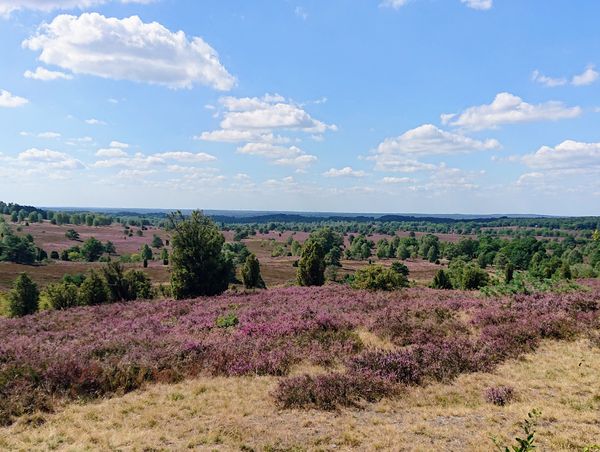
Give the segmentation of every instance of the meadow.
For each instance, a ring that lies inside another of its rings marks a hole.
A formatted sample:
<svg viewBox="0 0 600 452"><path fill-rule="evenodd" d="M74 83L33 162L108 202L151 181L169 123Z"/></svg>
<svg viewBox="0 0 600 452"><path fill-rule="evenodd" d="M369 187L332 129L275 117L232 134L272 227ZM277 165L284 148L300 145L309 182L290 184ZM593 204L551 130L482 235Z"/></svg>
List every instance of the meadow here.
<svg viewBox="0 0 600 452"><path fill-rule="evenodd" d="M186 407L163 435L183 435L191 445L224 448L270 446L277 448L319 449L316 438L329 434L322 447L330 449L340 434L346 447L391 447L373 432L383 429L402 439L422 435L417 444L457 445L461 438L467 445L484 433L460 434L460 426L482 425L476 413L495 420L481 429L486 432L494 428L506 438L515 431L514 423L526 414L522 408L552 408L539 440L557 450L577 450L593 443L600 433L597 417L600 395L594 382L600 349L591 345L600 323L600 288L596 280L587 282L586 289L565 294L549 293L518 297L483 298L471 292L412 289L393 293L363 292L337 286L318 288L286 288L175 301L136 302L44 312L19 319L0 319L2 423L0 442L5 447L50 447L53 441L62 446L95 447L93 440L119 448L104 430L109 426L102 414L111 406L120 408L109 416L118 430L143 414L152 417L119 440L126 441L160 424L160 418L179 405ZM504 408L487 401L485 392L502 381L516 393L518 410L507 400ZM275 417L280 439L272 431L262 443L252 436L259 423ZM576 428L569 436L558 422L573 410L578 415L568 421ZM59 427L61 418L86 413L66 429ZM282 434L287 422L295 426L304 421L302 433ZM396 428L383 413L397 412L404 419ZM223 423L240 422L254 425L232 432ZM166 393L169 402L165 413L156 406ZM402 410L420 414L406 427L407 415ZM552 363L565 349L572 353L567 359ZM555 396L572 401L561 410ZM179 430L196 422L193 435ZM220 413L220 427L208 425ZM575 380L564 382L563 367ZM217 411L206 415L205 401ZM251 409L253 399L260 398L257 411ZM562 393L553 394L553 385L559 385ZM97 436L93 426L100 424ZM489 440L481 449L489 449Z"/></svg>

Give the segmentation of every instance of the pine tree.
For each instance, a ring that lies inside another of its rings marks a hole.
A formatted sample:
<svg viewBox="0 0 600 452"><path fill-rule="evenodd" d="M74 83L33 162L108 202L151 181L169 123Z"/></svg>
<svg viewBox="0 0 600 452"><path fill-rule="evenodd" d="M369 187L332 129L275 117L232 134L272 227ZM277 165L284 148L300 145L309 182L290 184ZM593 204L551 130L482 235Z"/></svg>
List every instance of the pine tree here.
<svg viewBox="0 0 600 452"><path fill-rule="evenodd" d="M446 272L440 268L434 277L432 282L431 287L435 289L443 289L448 290L453 288L452 284Z"/></svg>
<svg viewBox="0 0 600 452"><path fill-rule="evenodd" d="M302 251L298 266L297 277L298 284L302 286L320 286L324 284L325 280L324 271L325 271L324 252L321 242L317 240L308 240L305 244Z"/></svg>
<svg viewBox="0 0 600 452"><path fill-rule="evenodd" d="M8 296L9 306L9 312L11 317L20 317L37 312L39 300L39 291L36 285L26 273L23 273L18 276L14 282L13 287Z"/></svg>
<svg viewBox="0 0 600 452"><path fill-rule="evenodd" d="M245 263L241 270L242 279L245 287L248 288L258 288L265 289L266 286L260 272L260 264L258 260L254 254L250 254L246 259Z"/></svg>

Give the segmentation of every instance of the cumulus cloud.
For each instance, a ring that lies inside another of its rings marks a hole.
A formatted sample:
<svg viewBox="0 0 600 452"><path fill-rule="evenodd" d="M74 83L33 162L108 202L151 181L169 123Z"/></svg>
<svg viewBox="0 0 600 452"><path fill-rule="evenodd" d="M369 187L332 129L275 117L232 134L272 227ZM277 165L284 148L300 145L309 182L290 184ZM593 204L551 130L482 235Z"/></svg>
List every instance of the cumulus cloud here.
<svg viewBox="0 0 600 452"><path fill-rule="evenodd" d="M49 169L64 170L75 170L84 168L84 165L78 160L73 158L67 154L60 152L47 149L42 149L32 148L18 154L17 159L20 161L34 164L39 164Z"/></svg>
<svg viewBox="0 0 600 452"><path fill-rule="evenodd" d="M113 148L125 149L129 148L129 145L130 144L117 141L113 141L110 143L110 147Z"/></svg>
<svg viewBox="0 0 600 452"><path fill-rule="evenodd" d="M132 155L127 154L123 149L115 148L110 148L106 149L99 149L95 155L103 159L95 162L93 166L99 168L109 168L120 167L136 169L147 169L153 167L168 167L169 162L203 163L217 160L216 157L203 152L195 153L184 151L172 151L168 152L151 154L147 155L139 152Z"/></svg>
<svg viewBox="0 0 600 452"><path fill-rule="evenodd" d="M468 153L477 151L498 149L501 147L499 142L494 139L489 139L482 141L476 140L463 135L442 130L431 124L425 124L413 129L412 129L397 137L385 139L377 148L377 153L391 153L396 152L400 154L418 156Z"/></svg>
<svg viewBox="0 0 600 452"><path fill-rule="evenodd" d="M548 87L552 87L561 86L567 84L568 82L566 78L553 78L542 74L539 70L535 70L532 74L532 81L536 82Z"/></svg>
<svg viewBox="0 0 600 452"><path fill-rule="evenodd" d="M263 133L251 130L222 130L209 131L204 132L194 138L198 140L217 142L227 142L231 143L248 142L263 142L280 144L290 142L289 138L272 134L274 133Z"/></svg>
<svg viewBox="0 0 600 452"><path fill-rule="evenodd" d="M550 87L562 86L569 83L574 86L586 86L592 84L598 80L600 74L595 70L593 65L589 65L582 73L573 76L570 81L566 77L554 78L543 75L539 70L535 70L532 74L532 80L545 86Z"/></svg>
<svg viewBox="0 0 600 452"><path fill-rule="evenodd" d="M25 98L13 95L11 92L1 89L0 92L0 107L11 108L15 108L25 105L30 102Z"/></svg>
<svg viewBox="0 0 600 452"><path fill-rule="evenodd" d="M579 107L567 107L563 102L553 101L537 104L530 104L524 101L520 97L504 92L496 95L492 103L468 108L460 114L445 114L441 116L442 122L455 127L460 127L475 130L494 128L504 124L513 124L538 121L553 121L580 116L583 110Z"/></svg>
<svg viewBox="0 0 600 452"><path fill-rule="evenodd" d="M112 0L0 0L0 16L5 16L10 14L15 11L24 10L31 10L49 12L54 10L83 9L107 3ZM120 0L121 3L132 3L147 4L155 0Z"/></svg>
<svg viewBox="0 0 600 452"><path fill-rule="evenodd" d="M238 152L242 154L257 156L269 159L275 164L285 166L292 166L298 169L304 169L316 161L318 157L306 153L297 146L289 146L291 147L278 146L268 143L248 143L238 148Z"/></svg>
<svg viewBox="0 0 600 452"><path fill-rule="evenodd" d="M230 90L235 84L235 78L229 74L219 60L217 52L200 37L188 38L183 31L172 32L158 22L145 23L137 16L122 19L106 17L97 13L83 13L78 17L70 15L58 15L51 23L40 26L36 34L23 42L23 47L35 51L40 51L39 58L43 63L56 66L76 74L83 74L118 80L126 80L160 85L175 89L188 88L198 84L209 86L218 90Z"/></svg>
<svg viewBox="0 0 600 452"><path fill-rule="evenodd" d="M95 118L91 118L84 121L89 125L106 125L106 122L102 121Z"/></svg>
<svg viewBox="0 0 600 452"><path fill-rule="evenodd" d="M591 84L598 80L600 74L594 69L594 66L590 65L585 69L583 73L574 76L571 82L574 86L586 86Z"/></svg>
<svg viewBox="0 0 600 452"><path fill-rule="evenodd" d="M226 111L220 125L222 129L229 130L243 131L262 130L269 131L274 129L295 130L312 133L323 133L329 130L336 131L337 127L312 118L302 107L278 95L271 95L267 94L261 98L246 98L224 97L219 101Z"/></svg>
<svg viewBox="0 0 600 452"><path fill-rule="evenodd" d="M334 178L341 177L352 177L357 178L364 177L368 174L364 171L360 170L354 170L351 166L347 166L339 169L332 168L322 174L326 177L330 177Z"/></svg>
<svg viewBox="0 0 600 452"><path fill-rule="evenodd" d="M95 154L97 157L108 158L114 158L127 157L128 155L123 149L115 147L110 147L112 148L106 148L98 149Z"/></svg>
<svg viewBox="0 0 600 452"><path fill-rule="evenodd" d="M383 177L381 180L382 183L387 184L399 184L414 183L416 179L405 177L391 177L387 176L389 177Z"/></svg>
<svg viewBox="0 0 600 452"><path fill-rule="evenodd" d="M49 81L62 79L65 80L71 80L74 76L58 71L52 71L42 67L37 67L35 71L28 70L24 72L24 77L30 79L38 80L43 81Z"/></svg>
<svg viewBox="0 0 600 452"><path fill-rule="evenodd" d="M523 156L522 161L528 166L535 169L579 173L600 171L600 143L592 143L580 142L572 140L566 140L554 147L547 146L543 146L534 153Z"/></svg>
<svg viewBox="0 0 600 452"><path fill-rule="evenodd" d="M38 138L50 139L54 139L62 137L61 136L61 134L57 132L52 132L48 131L50 132L44 132L37 134Z"/></svg>

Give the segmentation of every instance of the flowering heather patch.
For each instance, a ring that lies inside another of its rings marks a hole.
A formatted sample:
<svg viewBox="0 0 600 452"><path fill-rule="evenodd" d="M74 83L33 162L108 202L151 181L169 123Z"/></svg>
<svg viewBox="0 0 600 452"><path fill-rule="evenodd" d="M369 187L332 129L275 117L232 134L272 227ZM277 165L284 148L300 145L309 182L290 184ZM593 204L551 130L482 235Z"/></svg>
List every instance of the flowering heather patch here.
<svg viewBox="0 0 600 452"><path fill-rule="evenodd" d="M333 367L345 366L347 371L318 378L283 380L275 398L283 406L311 406L354 405L359 400L374 400L394 386L425 384L429 381L449 381L461 373L486 370L504 360L534 349L542 338L568 338L585 331L598 319L599 289L569 294L548 294L497 299L479 298L467 292L412 289L390 293L361 292L338 286L319 288L282 288L250 294L228 294L217 297L178 301L140 302L77 308L66 311L50 311L18 319L0 319L0 423L8 424L21 414L51 409L53 400L84 399L131 391L148 382L174 382L198 375L265 375L286 376L292 367L302 362ZM392 340L397 347L391 351L366 350L357 333L358 328ZM217 320L229 316L238 320L220 329ZM309 396L300 398L294 386L307 388ZM369 387L365 376L378 378Z"/></svg>
<svg viewBox="0 0 600 452"><path fill-rule="evenodd" d="M498 406L504 406L509 403L514 399L515 395L514 388L507 386L500 386L498 387L492 387L487 389L485 393L485 397L488 402Z"/></svg>

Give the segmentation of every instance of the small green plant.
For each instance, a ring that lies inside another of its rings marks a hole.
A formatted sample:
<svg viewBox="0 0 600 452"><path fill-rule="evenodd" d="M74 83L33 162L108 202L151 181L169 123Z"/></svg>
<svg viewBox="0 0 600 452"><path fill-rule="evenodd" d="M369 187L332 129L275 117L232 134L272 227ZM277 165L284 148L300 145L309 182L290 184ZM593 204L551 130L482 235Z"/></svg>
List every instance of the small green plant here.
<svg viewBox="0 0 600 452"><path fill-rule="evenodd" d="M501 452L528 452L532 451L536 448L535 441L535 429L538 419L541 415L541 411L534 409L528 413L527 418L521 423L521 427L525 436L524 438L517 437L515 440L517 444L510 446L501 446L495 437L492 438L497 450Z"/></svg>
<svg viewBox="0 0 600 452"><path fill-rule="evenodd" d="M216 321L216 326L219 328L225 328L234 327L238 325L239 324L239 320L237 316L233 313L228 313L228 314L221 316L218 317Z"/></svg>

